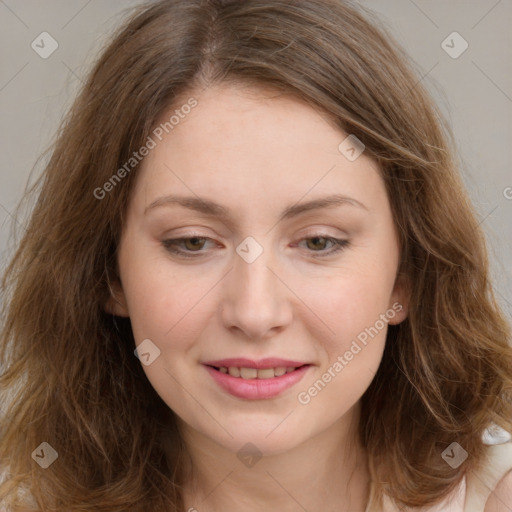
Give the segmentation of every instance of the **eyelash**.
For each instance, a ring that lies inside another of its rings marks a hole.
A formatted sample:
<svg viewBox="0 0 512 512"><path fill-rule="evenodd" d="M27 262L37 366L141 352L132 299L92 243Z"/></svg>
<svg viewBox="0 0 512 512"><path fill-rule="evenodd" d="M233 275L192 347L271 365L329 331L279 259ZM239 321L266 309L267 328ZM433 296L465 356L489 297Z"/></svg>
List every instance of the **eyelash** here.
<svg viewBox="0 0 512 512"><path fill-rule="evenodd" d="M201 257L204 253L204 251L184 251L175 247L179 244L178 243L190 240L196 239L200 240L211 241L212 239L208 237L195 236L187 237L163 240L162 244L167 251L185 258L196 258ZM303 238L301 240L311 240L317 238L324 239L333 244L332 250L327 251L312 251L313 257L322 258L332 255L348 247L350 244L349 240L336 238L319 234L317 234Z"/></svg>

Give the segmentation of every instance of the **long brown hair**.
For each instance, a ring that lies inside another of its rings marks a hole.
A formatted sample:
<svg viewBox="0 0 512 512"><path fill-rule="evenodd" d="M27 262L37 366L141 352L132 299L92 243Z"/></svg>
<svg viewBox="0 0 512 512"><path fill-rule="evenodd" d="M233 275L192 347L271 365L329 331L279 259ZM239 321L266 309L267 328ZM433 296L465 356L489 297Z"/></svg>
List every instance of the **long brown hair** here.
<svg viewBox="0 0 512 512"><path fill-rule="evenodd" d="M161 113L198 84L206 86L222 82L267 86L294 95L329 114L338 127L364 141L366 154L379 162L400 236L402 273L410 284L409 316L402 324L390 328L381 367L363 397L360 431L368 456L377 499L385 493L402 505L417 506L433 503L451 491L467 471L477 468L485 458L481 435L492 420L512 432L512 394L510 331L491 291L484 238L455 167L450 133L403 54L390 37L367 20L368 16L342 0L162 0L139 7L102 53L61 129L50 160L33 193L38 196L25 233L3 277L4 300L0 352L4 371L0 379L5 414L0 423L0 463L10 469L0 494L6 501L16 495L10 491L26 485L43 511L175 511L181 508L180 458L183 448L170 411L152 388L133 353L134 343L129 320L106 314L104 307L117 274L116 253L137 165L99 199L97 191L144 145ZM58 452L58 460L44 471L31 459L31 453L44 441ZM466 462L454 470L440 455L455 440L470 454Z"/></svg>

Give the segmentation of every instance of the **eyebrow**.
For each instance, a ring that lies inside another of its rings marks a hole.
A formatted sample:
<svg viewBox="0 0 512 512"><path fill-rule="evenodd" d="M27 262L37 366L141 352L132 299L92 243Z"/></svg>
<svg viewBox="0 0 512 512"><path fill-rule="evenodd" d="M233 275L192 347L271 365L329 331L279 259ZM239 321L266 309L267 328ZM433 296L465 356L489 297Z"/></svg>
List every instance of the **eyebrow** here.
<svg viewBox="0 0 512 512"><path fill-rule="evenodd" d="M144 216L149 211L157 207L177 205L196 211L205 215L228 220L232 217L231 211L227 208L211 200L199 197L189 196L168 195L157 199L147 206L144 212ZM282 213L279 220L281 221L295 217L303 213L315 210L327 208L333 208L345 205L351 206L369 211L367 207L362 203L353 198L339 194L335 194L288 206Z"/></svg>

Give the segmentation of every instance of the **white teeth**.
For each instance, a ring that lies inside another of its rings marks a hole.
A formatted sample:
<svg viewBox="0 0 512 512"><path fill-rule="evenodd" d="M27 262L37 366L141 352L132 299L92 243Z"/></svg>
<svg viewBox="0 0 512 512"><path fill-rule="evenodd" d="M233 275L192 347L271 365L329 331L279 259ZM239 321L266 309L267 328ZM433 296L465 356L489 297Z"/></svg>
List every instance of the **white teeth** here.
<svg viewBox="0 0 512 512"><path fill-rule="evenodd" d="M259 369L254 368L236 367L219 367L218 369L221 373L228 374L231 376L246 379L268 379L282 376L295 370L295 367L282 367Z"/></svg>
<svg viewBox="0 0 512 512"><path fill-rule="evenodd" d="M264 379L273 378L275 375L275 371L272 367L267 369L258 369L257 372L257 378L260 379Z"/></svg>
<svg viewBox="0 0 512 512"><path fill-rule="evenodd" d="M258 371L256 368L240 368L240 377L244 379L254 379L257 377Z"/></svg>
<svg viewBox="0 0 512 512"><path fill-rule="evenodd" d="M235 377L240 377L240 369L237 367L229 367L228 370L229 375Z"/></svg>

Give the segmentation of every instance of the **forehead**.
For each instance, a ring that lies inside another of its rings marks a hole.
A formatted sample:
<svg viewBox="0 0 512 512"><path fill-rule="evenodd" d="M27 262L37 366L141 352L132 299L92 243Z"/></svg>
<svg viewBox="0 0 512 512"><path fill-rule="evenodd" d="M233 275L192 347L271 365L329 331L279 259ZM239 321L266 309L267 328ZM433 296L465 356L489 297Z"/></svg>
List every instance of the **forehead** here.
<svg viewBox="0 0 512 512"><path fill-rule="evenodd" d="M348 136L326 114L295 97L270 90L242 87L231 84L212 87L205 90L193 90L184 95L162 114L156 126L163 126L173 116L179 120L162 137L144 160L138 175L138 188L144 188L145 206L163 192L195 194L203 196L221 196L235 203L238 196L244 204L262 205L262 201L289 203L311 193L340 193L357 196L363 194L382 193L382 185L377 164L363 153L356 161L350 161L339 151L339 145ZM179 110L191 97L198 103L193 109Z"/></svg>

